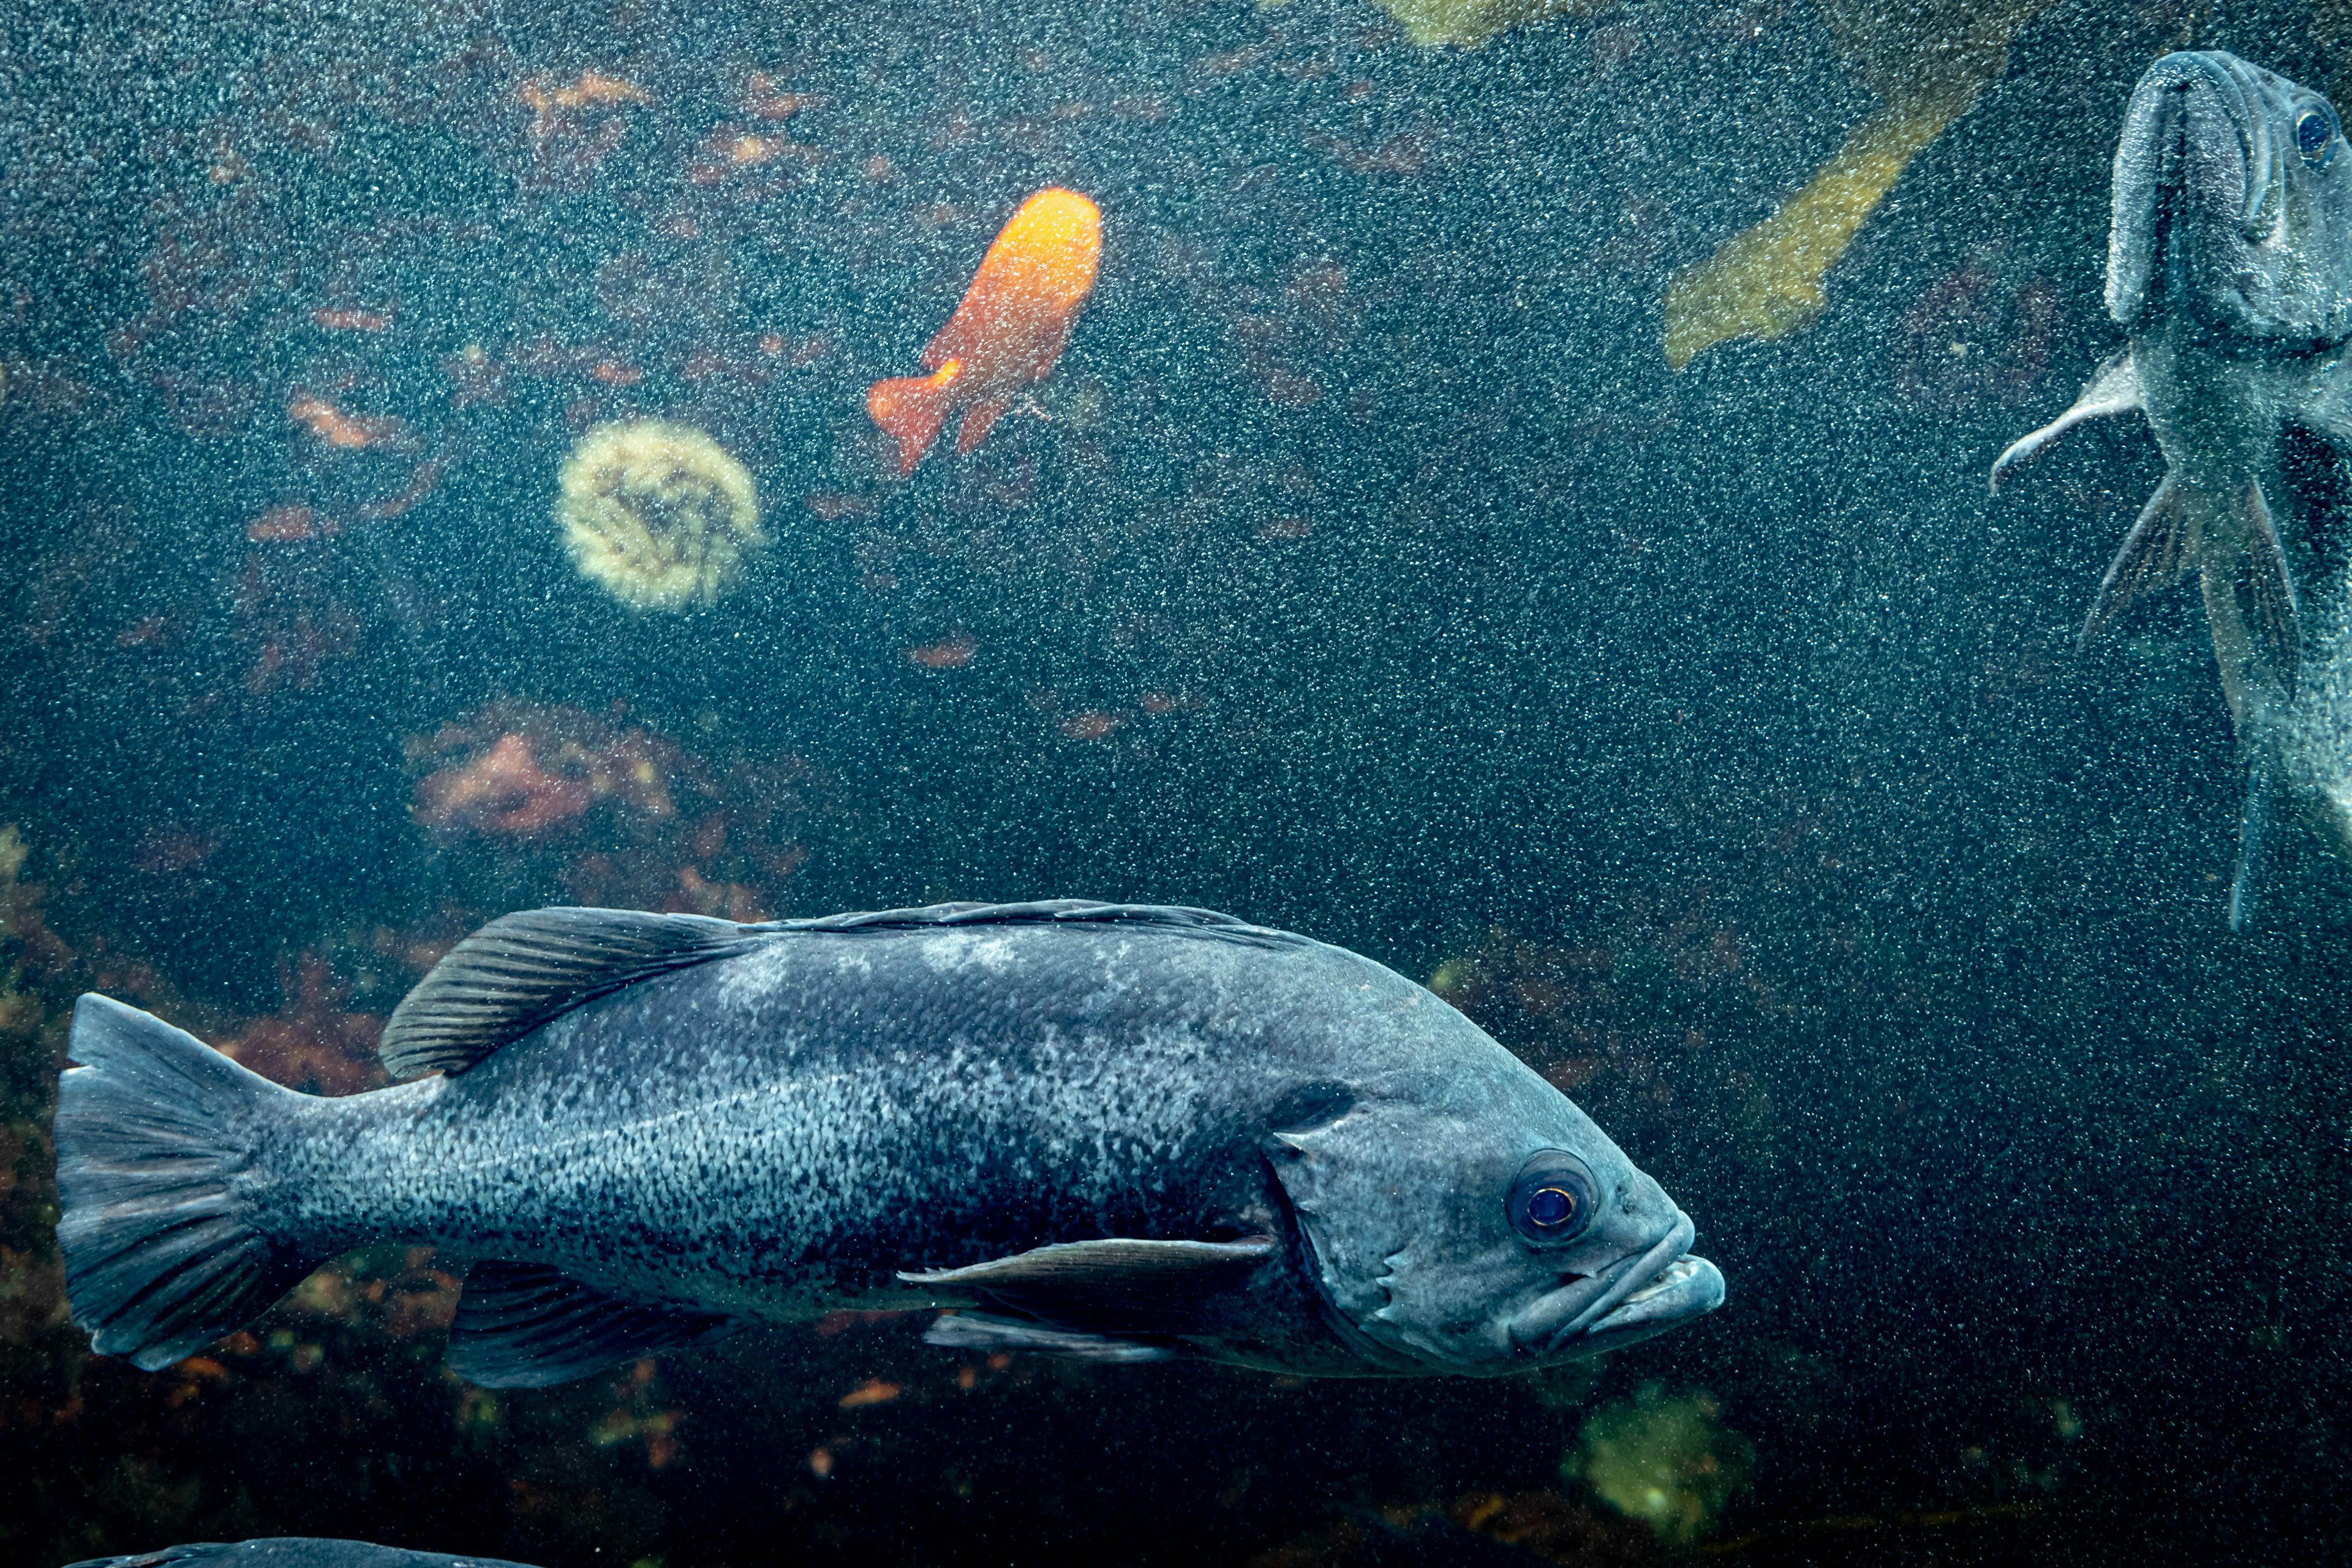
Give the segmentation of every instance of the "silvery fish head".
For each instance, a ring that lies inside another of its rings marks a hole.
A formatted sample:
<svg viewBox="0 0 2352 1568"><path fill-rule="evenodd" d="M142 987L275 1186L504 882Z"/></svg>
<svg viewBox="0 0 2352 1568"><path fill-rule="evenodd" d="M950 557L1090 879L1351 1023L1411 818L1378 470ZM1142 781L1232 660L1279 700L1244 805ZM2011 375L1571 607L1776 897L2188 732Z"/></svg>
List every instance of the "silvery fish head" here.
<svg viewBox="0 0 2352 1568"><path fill-rule="evenodd" d="M2224 52L2200 51L2168 54L2144 73L2131 98L2116 154L2107 300L2114 320L2137 335L2165 316L2180 316L2207 330L2294 350L2330 346L2352 335L2352 155L2334 109L2320 94Z"/></svg>
<svg viewBox="0 0 2352 1568"><path fill-rule="evenodd" d="M1479 1048L1440 1051L1360 1085L1336 1086L1318 1107L1269 1135L1265 1148L1292 1205L1308 1263L1338 1332L1364 1360L1397 1372L1507 1375L1606 1351L1667 1330L1722 1303L1725 1283L1714 1265L1687 1254L1694 1224L1579 1108L1458 1015L1444 1011Z"/></svg>

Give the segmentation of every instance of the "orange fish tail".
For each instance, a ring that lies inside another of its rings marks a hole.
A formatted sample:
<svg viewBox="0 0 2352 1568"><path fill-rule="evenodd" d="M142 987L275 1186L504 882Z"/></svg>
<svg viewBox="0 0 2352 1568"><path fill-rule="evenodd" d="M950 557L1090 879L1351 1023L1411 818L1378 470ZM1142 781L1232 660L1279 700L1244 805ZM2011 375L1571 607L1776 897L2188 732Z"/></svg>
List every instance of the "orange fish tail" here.
<svg viewBox="0 0 2352 1568"><path fill-rule="evenodd" d="M898 474L902 478L908 477L936 441L952 405L950 385L931 375L877 380L869 389L866 405L873 422L894 437L898 447Z"/></svg>

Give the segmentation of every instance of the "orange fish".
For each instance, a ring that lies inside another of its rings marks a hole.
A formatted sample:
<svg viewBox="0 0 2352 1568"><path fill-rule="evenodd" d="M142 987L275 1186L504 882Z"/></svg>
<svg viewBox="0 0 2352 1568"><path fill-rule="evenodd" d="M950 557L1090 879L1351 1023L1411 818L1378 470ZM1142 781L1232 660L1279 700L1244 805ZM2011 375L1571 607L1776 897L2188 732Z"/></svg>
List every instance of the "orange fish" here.
<svg viewBox="0 0 2352 1568"><path fill-rule="evenodd" d="M964 410L956 445L961 453L971 452L1024 387L1049 374L1096 280L1100 253L1101 216L1092 200L1068 190L1050 187L1029 197L996 237L955 313L922 353L921 363L930 375L879 380L868 390L868 413L898 443L900 477L910 474L954 411Z"/></svg>

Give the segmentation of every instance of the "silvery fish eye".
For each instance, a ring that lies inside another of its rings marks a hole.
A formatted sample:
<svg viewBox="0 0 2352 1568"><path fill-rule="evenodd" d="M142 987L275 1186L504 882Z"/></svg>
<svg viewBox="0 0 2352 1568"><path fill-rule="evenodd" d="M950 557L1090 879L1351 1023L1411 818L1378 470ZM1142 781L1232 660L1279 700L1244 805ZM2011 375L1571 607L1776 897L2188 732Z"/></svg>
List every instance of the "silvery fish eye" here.
<svg viewBox="0 0 2352 1568"><path fill-rule="evenodd" d="M2294 132L2297 147L2305 162L2315 169L2325 168L2331 160L2337 135L2336 121L2331 110L2323 105L2305 110L2295 121Z"/></svg>
<svg viewBox="0 0 2352 1568"><path fill-rule="evenodd" d="M1598 1187L1587 1167L1575 1155L1552 1148L1537 1152L1525 1163L1511 1187L1507 1209L1513 1226L1528 1240L1550 1245L1572 1239L1587 1230L1598 1206Z"/></svg>

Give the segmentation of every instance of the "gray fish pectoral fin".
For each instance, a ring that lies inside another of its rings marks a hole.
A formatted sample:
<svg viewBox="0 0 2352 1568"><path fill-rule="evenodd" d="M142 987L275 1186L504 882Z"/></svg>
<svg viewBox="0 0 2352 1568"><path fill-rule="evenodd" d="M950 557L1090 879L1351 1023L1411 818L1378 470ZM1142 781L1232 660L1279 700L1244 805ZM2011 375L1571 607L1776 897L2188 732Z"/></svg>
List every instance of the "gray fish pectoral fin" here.
<svg viewBox="0 0 2352 1568"><path fill-rule="evenodd" d="M620 1300L545 1266L486 1259L468 1269L450 1331L447 1363L460 1377L483 1387L545 1386L583 1377L625 1360L714 1338L734 1325L729 1318L690 1308Z"/></svg>
<svg viewBox="0 0 2352 1568"><path fill-rule="evenodd" d="M1127 1363L1171 1359L1175 1352L1168 1348L1068 1331L967 1310L942 1313L924 1333L925 1343L990 1353L1011 1352L1053 1355L1067 1359L1101 1363Z"/></svg>
<svg viewBox="0 0 2352 1568"><path fill-rule="evenodd" d="M2030 463L2074 427L2093 418L2145 411L2142 387L2128 348L2101 364L2074 405L2053 421L2014 442L1998 457L1989 475L1989 489L1997 493L2009 473Z"/></svg>
<svg viewBox="0 0 2352 1568"><path fill-rule="evenodd" d="M2089 646L2137 597L2174 584L2197 563L2195 542L2190 531L2183 489L2168 470L2146 505L2107 569L2078 638L2080 646Z"/></svg>
<svg viewBox="0 0 2352 1568"><path fill-rule="evenodd" d="M761 939L761 929L700 916L583 908L551 908L503 915L461 941L397 1004L383 1031L378 1050L385 1068L396 1078L459 1071L567 1011L640 980L740 952Z"/></svg>
<svg viewBox="0 0 2352 1568"><path fill-rule="evenodd" d="M2292 695L2298 673L2301 639L2298 600L2281 542L2258 479L2249 480L2239 503L2244 516L2246 545L2243 567L2264 647L2284 689Z"/></svg>
<svg viewBox="0 0 2352 1568"><path fill-rule="evenodd" d="M1180 1332L1192 1308L1205 1299L1233 1288L1277 1251L1274 1238L1260 1237L1228 1242L1112 1238L1051 1245L961 1268L898 1274L898 1280L963 1302L998 1308L1073 1330L1115 1333Z"/></svg>

